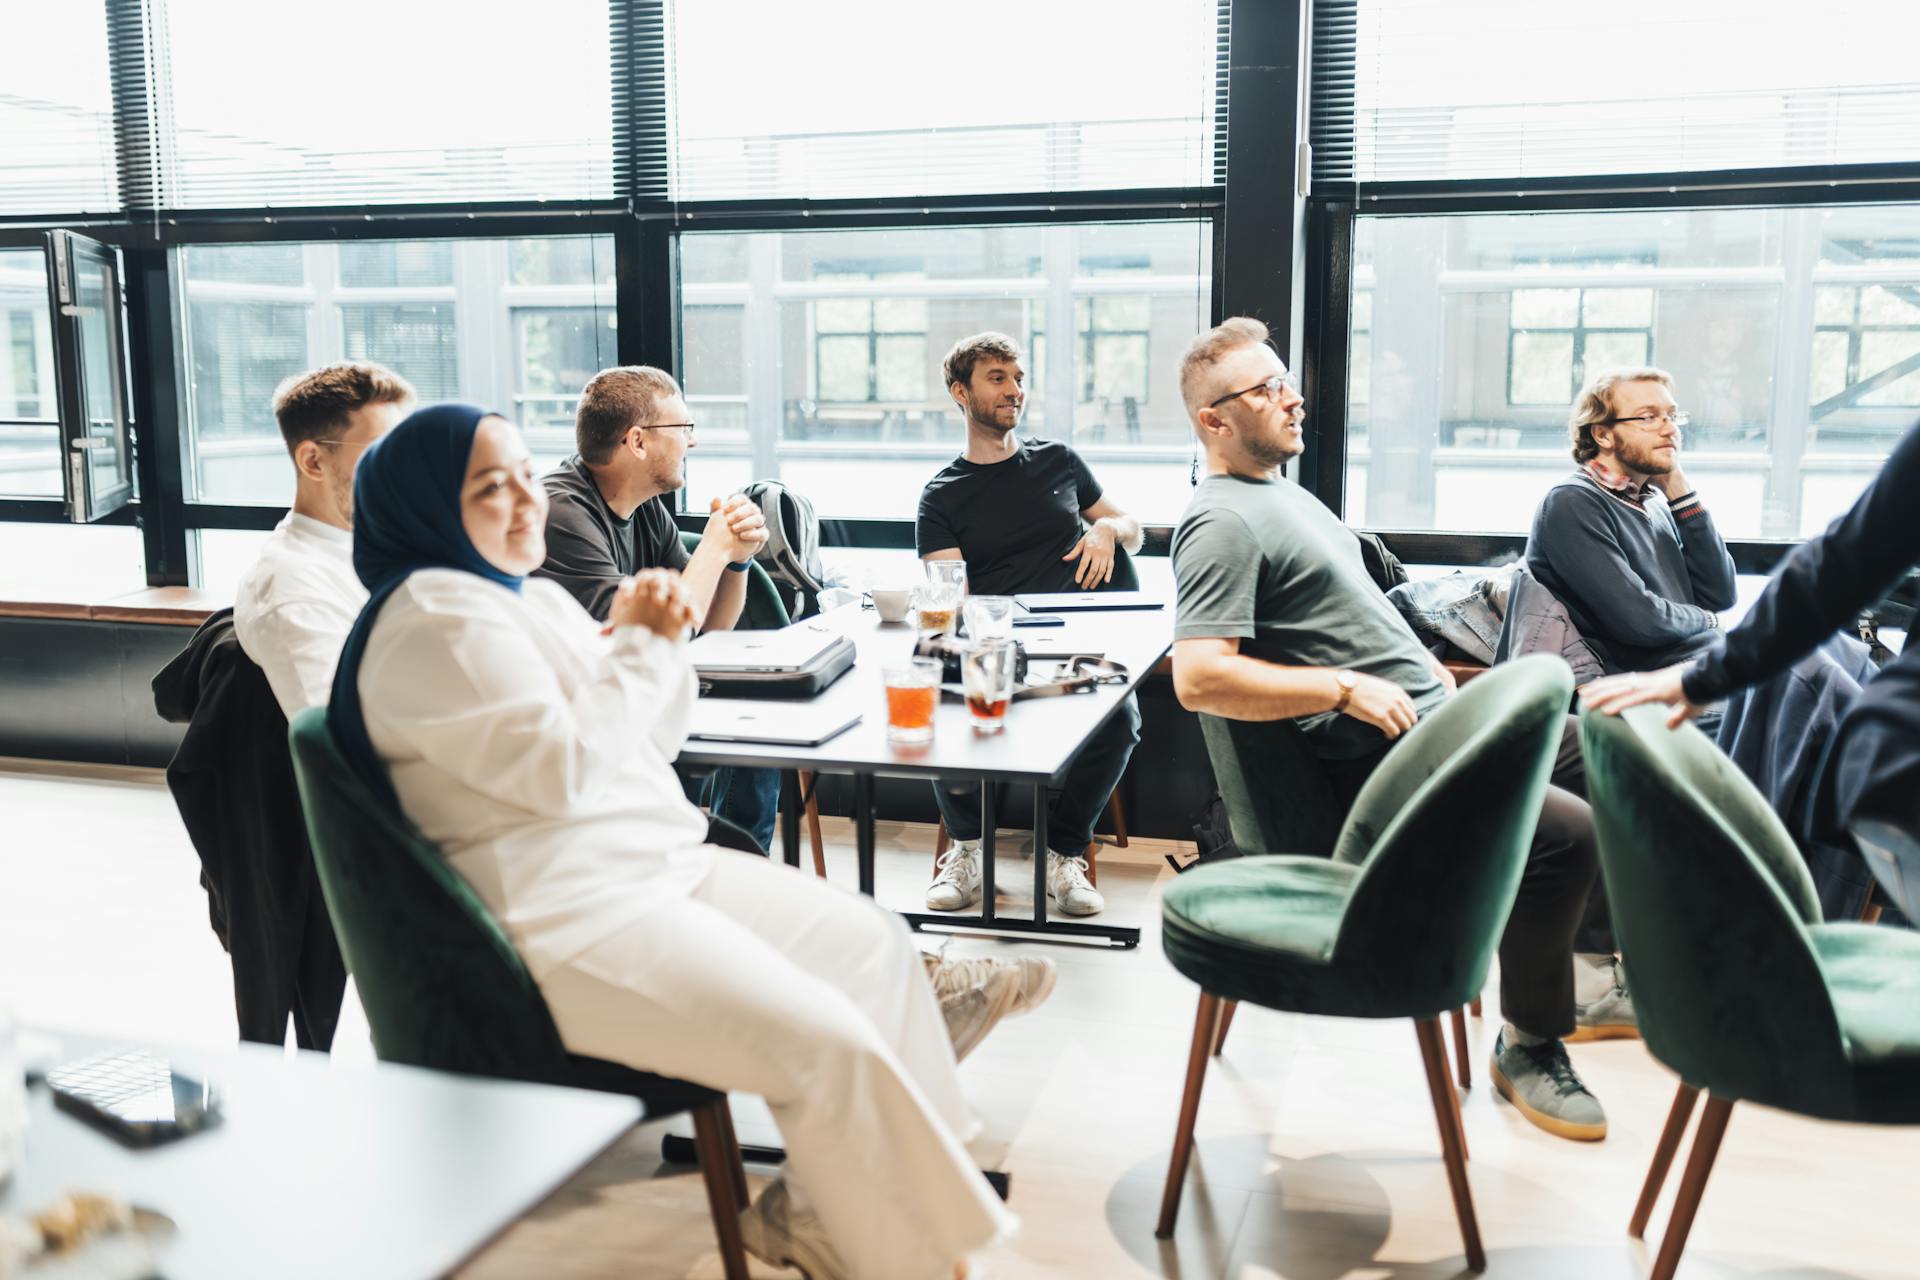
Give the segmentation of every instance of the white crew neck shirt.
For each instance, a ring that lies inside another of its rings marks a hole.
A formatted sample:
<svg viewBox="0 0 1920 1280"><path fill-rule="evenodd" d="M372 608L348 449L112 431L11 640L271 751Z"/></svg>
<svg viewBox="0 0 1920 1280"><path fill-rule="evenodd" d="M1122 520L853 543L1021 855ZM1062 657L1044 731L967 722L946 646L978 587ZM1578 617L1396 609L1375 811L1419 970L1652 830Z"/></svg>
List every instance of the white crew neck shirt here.
<svg viewBox="0 0 1920 1280"><path fill-rule="evenodd" d="M352 568L352 533L291 511L276 527L238 586L234 608L235 633L243 650L264 671L280 708L289 720L305 708L327 705L339 656L347 636L369 595Z"/></svg>

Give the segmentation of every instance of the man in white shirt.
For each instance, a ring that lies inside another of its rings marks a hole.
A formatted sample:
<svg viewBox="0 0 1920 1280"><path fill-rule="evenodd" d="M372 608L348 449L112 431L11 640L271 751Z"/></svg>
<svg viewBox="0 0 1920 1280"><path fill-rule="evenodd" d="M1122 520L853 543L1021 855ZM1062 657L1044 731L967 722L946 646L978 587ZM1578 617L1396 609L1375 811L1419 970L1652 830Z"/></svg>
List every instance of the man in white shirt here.
<svg viewBox="0 0 1920 1280"><path fill-rule="evenodd" d="M290 721L299 710L327 704L341 648L368 595L352 566L353 477L362 453L403 418L416 400L412 386L393 372L373 363L347 361L288 378L275 392L273 410L296 473L296 493L290 513L278 524L238 587L234 611L235 632L244 651L264 671L279 705Z"/></svg>

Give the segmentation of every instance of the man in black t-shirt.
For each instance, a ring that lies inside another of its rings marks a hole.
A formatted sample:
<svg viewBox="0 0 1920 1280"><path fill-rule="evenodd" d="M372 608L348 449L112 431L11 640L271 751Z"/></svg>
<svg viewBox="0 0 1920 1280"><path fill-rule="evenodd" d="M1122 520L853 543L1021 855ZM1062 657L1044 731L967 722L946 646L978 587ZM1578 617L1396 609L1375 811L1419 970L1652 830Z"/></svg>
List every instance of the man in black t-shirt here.
<svg viewBox="0 0 1920 1280"><path fill-rule="evenodd" d="M537 573L563 585L594 618L604 620L619 584L641 569L666 568L679 572L703 617L701 630L730 629L739 619L745 599L746 569L768 537L760 510L742 495L714 501L698 548L690 554L685 548L665 496L684 485L684 458L693 443L693 424L676 381L662 370L639 366L603 370L586 385L576 415L576 455L542 478L550 500L546 532L547 558ZM747 829L764 849L770 846L776 818L779 776L774 769L719 769L708 778L703 799L711 811Z"/></svg>
<svg viewBox="0 0 1920 1280"><path fill-rule="evenodd" d="M967 449L928 483L920 500L916 532L917 551L926 560L964 559L971 594L991 595L1096 589L1112 579L1117 546L1137 553L1143 540L1139 524L1109 501L1083 459L1063 442L1019 438L1015 432L1026 400L1020 347L1008 336L988 331L962 340L947 354L943 368L950 394L967 419ZM1048 821L1049 896L1064 915L1091 915L1103 909L1104 900L1087 879L1084 852L1092 841L1092 822L1105 807L1139 739L1139 712L1133 698L1092 738L1066 774L1062 791L1050 801ZM934 791L954 845L942 858L925 900L933 910L959 910L976 904L981 897L979 784L939 782Z"/></svg>

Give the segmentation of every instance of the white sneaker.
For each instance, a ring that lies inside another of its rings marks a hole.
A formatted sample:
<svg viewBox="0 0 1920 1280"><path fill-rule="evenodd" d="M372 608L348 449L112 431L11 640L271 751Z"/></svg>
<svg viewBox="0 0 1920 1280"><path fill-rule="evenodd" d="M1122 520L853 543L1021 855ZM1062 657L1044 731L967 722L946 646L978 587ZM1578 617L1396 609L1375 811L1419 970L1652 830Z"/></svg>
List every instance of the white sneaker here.
<svg viewBox="0 0 1920 1280"><path fill-rule="evenodd" d="M945 960L934 954L926 954L923 958L953 1045L956 1061L963 1060L1002 1018L1032 1010L1046 1000L1055 986L1057 971L1051 958Z"/></svg>
<svg viewBox="0 0 1920 1280"><path fill-rule="evenodd" d="M936 863L937 874L927 891L925 901L929 910L954 911L977 905L983 897L979 842L956 842Z"/></svg>
<svg viewBox="0 0 1920 1280"><path fill-rule="evenodd" d="M845 1280L849 1273L828 1238L816 1214L794 1208L783 1178L776 1177L765 1189L757 1201L740 1215L741 1237L746 1250L772 1266L797 1269L809 1280Z"/></svg>
<svg viewBox="0 0 1920 1280"><path fill-rule="evenodd" d="M1049 852L1048 895L1063 914L1081 916L1096 914L1104 909L1104 898L1087 878L1087 860L1082 856L1067 857Z"/></svg>

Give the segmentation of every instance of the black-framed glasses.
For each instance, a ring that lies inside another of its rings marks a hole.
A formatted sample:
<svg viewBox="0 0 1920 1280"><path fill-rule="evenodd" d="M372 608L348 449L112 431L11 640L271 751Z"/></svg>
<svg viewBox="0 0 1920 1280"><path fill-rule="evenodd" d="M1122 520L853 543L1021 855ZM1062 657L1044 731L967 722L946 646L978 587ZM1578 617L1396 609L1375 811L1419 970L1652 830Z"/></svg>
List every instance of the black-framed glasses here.
<svg viewBox="0 0 1920 1280"><path fill-rule="evenodd" d="M646 431L647 430L685 429L687 435L690 439L695 431L696 423L692 421L680 423L637 425L635 429Z"/></svg>
<svg viewBox="0 0 1920 1280"><path fill-rule="evenodd" d="M1298 396L1299 390L1297 381L1291 373L1272 376L1251 386L1226 394L1207 405L1208 408L1217 408L1231 400L1257 392L1264 394L1266 398L1277 401L1283 387L1291 390Z"/></svg>
<svg viewBox="0 0 1920 1280"><path fill-rule="evenodd" d="M1671 411L1661 411L1628 417L1615 417L1607 421L1614 426L1631 424L1637 427L1654 428L1664 419L1677 429L1683 429L1690 424L1690 414L1677 408Z"/></svg>

